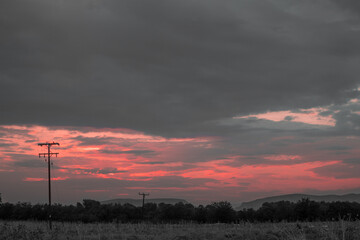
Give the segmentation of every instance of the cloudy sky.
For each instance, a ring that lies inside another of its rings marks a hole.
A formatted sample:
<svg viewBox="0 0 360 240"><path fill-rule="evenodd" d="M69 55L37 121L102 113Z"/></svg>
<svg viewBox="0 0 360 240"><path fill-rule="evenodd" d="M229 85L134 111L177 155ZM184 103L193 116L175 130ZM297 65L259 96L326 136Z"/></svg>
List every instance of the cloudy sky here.
<svg viewBox="0 0 360 240"><path fill-rule="evenodd" d="M55 141L61 143L52 150L61 154L52 160L54 202L74 203L86 198L101 200L116 198L138 198L138 192L150 192L152 198L166 197L183 198L195 203L206 203L222 200L237 202L274 195L293 193L328 194L360 193L360 2L348 0L153 0L81 0L77 1L61 0L1 0L0 8L0 191L5 202L29 201L34 203L47 201L47 164L37 154L47 149L36 146L38 142Z"/></svg>

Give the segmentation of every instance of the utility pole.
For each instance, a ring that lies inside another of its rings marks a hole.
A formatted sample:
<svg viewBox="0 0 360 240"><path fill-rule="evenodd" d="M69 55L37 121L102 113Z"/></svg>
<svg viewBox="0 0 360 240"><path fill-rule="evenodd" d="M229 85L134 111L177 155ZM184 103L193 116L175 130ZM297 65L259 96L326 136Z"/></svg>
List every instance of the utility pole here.
<svg viewBox="0 0 360 240"><path fill-rule="evenodd" d="M145 197L150 195L150 193L140 193L139 191L139 195L142 195L143 199L142 204L142 219L144 216L144 211Z"/></svg>
<svg viewBox="0 0 360 240"><path fill-rule="evenodd" d="M49 223L49 228L52 229L52 219L51 212L52 214L51 203L51 156L55 154L56 158L59 153L52 153L50 149L52 145L57 145L59 146L61 144L53 142L51 143L45 142L47 143L38 143L38 146L47 146L47 152L45 153L39 153L39 159L42 155L45 159L47 156L48 170L48 185L49 203L49 211L48 215Z"/></svg>

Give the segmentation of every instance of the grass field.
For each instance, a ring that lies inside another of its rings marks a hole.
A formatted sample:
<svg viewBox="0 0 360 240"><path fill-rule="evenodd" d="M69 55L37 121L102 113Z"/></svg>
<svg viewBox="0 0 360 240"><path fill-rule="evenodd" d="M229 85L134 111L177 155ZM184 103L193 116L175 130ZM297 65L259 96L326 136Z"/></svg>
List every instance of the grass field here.
<svg viewBox="0 0 360 240"><path fill-rule="evenodd" d="M49 230L46 222L8 222L2 221L0 224L0 240L14 240L18 239L31 240L41 240L45 239L52 240L70 240L74 239L79 240L126 240L149 239L171 240L204 239L228 239L251 240L338 240L360 240L360 221L354 222L345 222L347 221L333 222L301 223L254 223L226 224L148 224L144 223L138 224L123 224L111 223L107 224L53 223L53 230Z"/></svg>

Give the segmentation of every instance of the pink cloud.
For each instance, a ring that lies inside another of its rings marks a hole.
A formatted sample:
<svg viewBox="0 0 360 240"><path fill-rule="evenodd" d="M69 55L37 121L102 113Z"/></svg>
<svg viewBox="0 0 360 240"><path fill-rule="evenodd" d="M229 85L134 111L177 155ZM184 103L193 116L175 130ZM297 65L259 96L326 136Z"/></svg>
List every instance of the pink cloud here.
<svg viewBox="0 0 360 240"><path fill-rule="evenodd" d="M277 161L294 160L298 160L302 159L302 157L298 155L291 155L282 154L278 155L275 155L265 156L264 159L272 160Z"/></svg>
<svg viewBox="0 0 360 240"><path fill-rule="evenodd" d="M44 181L48 181L48 179L46 178L35 178L27 177L29 178L25 178L24 181L33 182ZM52 176L51 181L60 181L68 179L68 177L53 177Z"/></svg>
<svg viewBox="0 0 360 240"><path fill-rule="evenodd" d="M42 178L25 178L24 181L31 181L29 182L38 181L45 181L48 179Z"/></svg>
<svg viewBox="0 0 360 240"><path fill-rule="evenodd" d="M312 108L310 109L304 109L299 112L285 111L265 112L267 113L249 115L245 116L237 117L234 118L248 118L255 117L259 119L264 119L273 121L277 122L280 121L284 121L288 120L289 121L298 122L315 125L334 126L335 126L336 122L332 117L333 116L321 116L320 113L324 111L326 111L326 109L322 108Z"/></svg>

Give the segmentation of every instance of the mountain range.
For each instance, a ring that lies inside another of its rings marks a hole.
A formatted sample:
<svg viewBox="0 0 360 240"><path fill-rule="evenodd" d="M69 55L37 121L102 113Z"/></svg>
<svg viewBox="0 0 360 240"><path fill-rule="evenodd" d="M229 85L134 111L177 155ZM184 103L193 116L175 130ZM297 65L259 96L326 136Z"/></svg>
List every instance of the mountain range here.
<svg viewBox="0 0 360 240"><path fill-rule="evenodd" d="M252 208L255 210L259 209L262 205L263 203L268 202L288 201L293 202L297 202L302 199L304 198L308 198L310 200L318 202L324 201L325 202L334 202L338 201L345 202L356 202L360 203L360 194L356 194L336 195L318 195L298 194L290 194L286 195L282 195L263 198L247 202L243 202L240 206L235 206L235 210L249 209Z"/></svg>
<svg viewBox="0 0 360 240"><path fill-rule="evenodd" d="M324 201L325 202L334 202L338 201L345 202L356 202L360 203L360 194L350 193L352 194L338 195L320 195L298 194L291 194L274 196L263 198L257 199L252 201L244 202L239 205L233 205L235 210L249 209L252 208L255 210L259 209L263 203L268 202L288 201L293 202L297 202L304 198L308 198L310 200L318 202ZM137 199L127 198L117 198L119 199L114 199L102 201L101 204L124 204L128 203L138 207L142 205L142 198ZM148 198L150 199L145 199L145 203L153 203L160 204L158 203L175 204L181 202L185 204L190 202L183 199L171 198Z"/></svg>

